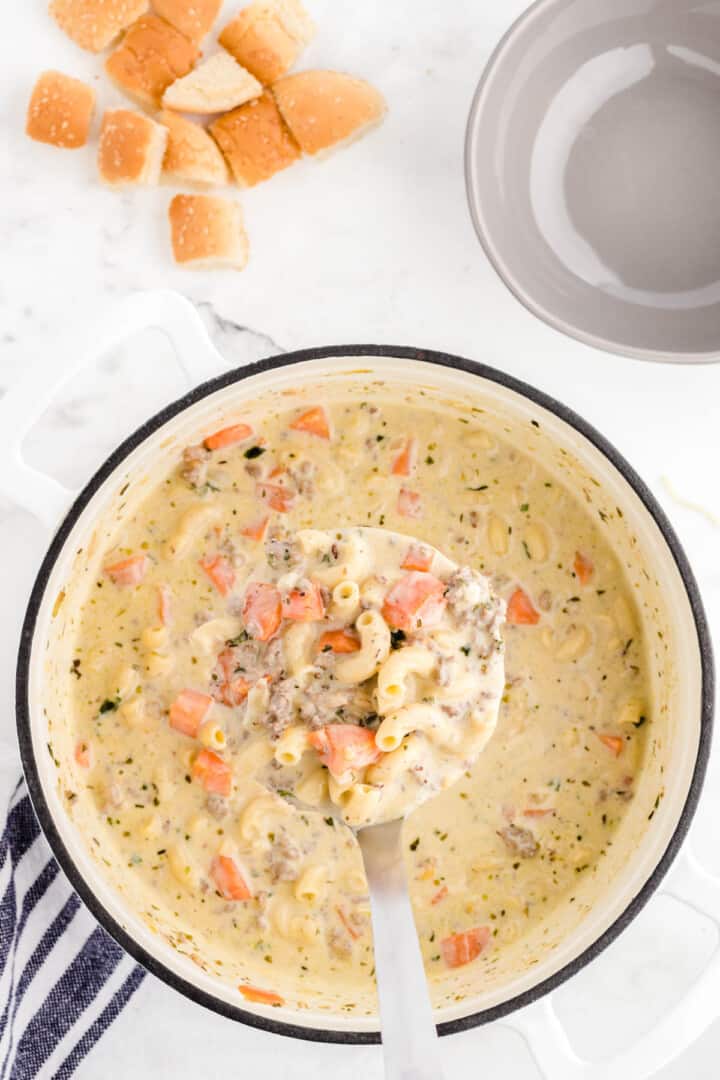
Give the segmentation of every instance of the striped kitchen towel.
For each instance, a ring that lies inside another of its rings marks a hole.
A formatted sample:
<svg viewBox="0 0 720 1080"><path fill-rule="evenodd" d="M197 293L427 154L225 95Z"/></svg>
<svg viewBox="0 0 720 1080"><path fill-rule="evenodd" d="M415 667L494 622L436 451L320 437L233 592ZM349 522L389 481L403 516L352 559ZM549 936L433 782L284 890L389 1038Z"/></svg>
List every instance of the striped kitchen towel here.
<svg viewBox="0 0 720 1080"><path fill-rule="evenodd" d="M78 1066L130 999L146 974L97 923L68 883L55 860L34 815L25 784L21 780L11 798L0 847L0 1080L29 1080L36 1077L61 1080L72 1076Z"/></svg>

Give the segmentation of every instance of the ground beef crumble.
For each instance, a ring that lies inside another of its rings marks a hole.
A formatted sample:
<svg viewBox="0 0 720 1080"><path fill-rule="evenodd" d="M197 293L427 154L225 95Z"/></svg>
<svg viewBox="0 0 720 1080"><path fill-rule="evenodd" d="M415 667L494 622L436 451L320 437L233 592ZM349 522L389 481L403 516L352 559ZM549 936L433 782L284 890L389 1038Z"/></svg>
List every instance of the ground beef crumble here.
<svg viewBox="0 0 720 1080"><path fill-rule="evenodd" d="M204 486L207 482L207 475L211 454L202 444L184 448L182 455L182 463L180 469L180 474L192 487L197 488Z"/></svg>
<svg viewBox="0 0 720 1080"><path fill-rule="evenodd" d="M510 851L522 858L529 858L535 856L539 850L539 843L530 829L511 824L499 830L498 834Z"/></svg>

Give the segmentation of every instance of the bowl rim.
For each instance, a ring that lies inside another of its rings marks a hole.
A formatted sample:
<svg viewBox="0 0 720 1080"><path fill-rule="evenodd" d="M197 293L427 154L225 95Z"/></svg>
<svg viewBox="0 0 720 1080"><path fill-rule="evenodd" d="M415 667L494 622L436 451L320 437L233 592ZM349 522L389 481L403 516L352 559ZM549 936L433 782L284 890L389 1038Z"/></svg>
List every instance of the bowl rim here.
<svg viewBox="0 0 720 1080"><path fill-rule="evenodd" d="M647 486L621 454L601 433L567 406L525 382L492 367L451 354L412 347L363 344L309 348L274 356L228 371L197 386L158 411L118 445L80 491L53 536L34 583L23 622L16 669L16 719L21 761L34 811L56 859L77 893L102 927L146 970L191 1000L223 1016L268 1032L314 1042L367 1045L380 1042L380 1032L334 1030L310 1027L258 1015L219 999L172 971L136 941L105 909L77 868L55 824L45 796L33 750L30 717L30 673L37 620L50 575L79 517L101 486L136 448L168 421L210 395L259 374L312 360L363 357L406 359L461 371L510 390L548 411L583 435L615 468L634 491L658 527L678 569L688 599L696 631L701 672L700 729L696 760L686 799L671 837L648 880L603 934L566 965L531 988L499 1004L438 1025L439 1035L458 1033L501 1018L540 999L585 967L621 934L653 895L676 857L696 810L709 759L714 714L714 669L712 643L699 589L683 548L669 520Z"/></svg>
<svg viewBox="0 0 720 1080"><path fill-rule="evenodd" d="M508 48L532 21L566 0L535 0L510 26L497 43L490 56L472 98L465 131L464 150L464 170L466 194L470 217L478 239L491 265L500 279L527 311L558 332L585 345L604 352L646 362L702 365L720 363L720 345L714 350L685 352L635 346L587 331L555 314L534 298L519 283L491 237L482 208L479 192L474 182L475 169L473 163L479 135L481 117L487 92Z"/></svg>

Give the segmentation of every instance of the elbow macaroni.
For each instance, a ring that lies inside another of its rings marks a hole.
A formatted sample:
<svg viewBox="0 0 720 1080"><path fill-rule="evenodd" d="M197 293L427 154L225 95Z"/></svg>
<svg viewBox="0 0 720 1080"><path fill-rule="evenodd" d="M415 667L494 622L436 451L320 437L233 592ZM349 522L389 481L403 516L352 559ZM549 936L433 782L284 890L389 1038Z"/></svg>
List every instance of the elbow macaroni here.
<svg viewBox="0 0 720 1080"><path fill-rule="evenodd" d="M437 657L427 649L419 646L409 646L394 653L384 662L378 673L377 696L378 712L382 715L396 709L405 704L410 691L409 682L411 675L417 675L427 679L435 670L437 665Z"/></svg>
<svg viewBox="0 0 720 1080"><path fill-rule="evenodd" d="M340 619L346 622L353 622L357 617L360 607L360 590L357 582L348 579L337 584L332 592L331 614L333 618Z"/></svg>
<svg viewBox="0 0 720 1080"><path fill-rule="evenodd" d="M391 643L390 630L382 616L378 612L365 611L356 620L355 627L360 637L360 650L337 662L335 672L338 679L344 682L355 684L365 681L373 676L388 657Z"/></svg>
<svg viewBox="0 0 720 1080"><path fill-rule="evenodd" d="M307 728L298 725L289 727L282 732L275 745L274 754L275 760L283 765L295 766L300 762L309 745Z"/></svg>
<svg viewBox="0 0 720 1080"><path fill-rule="evenodd" d="M319 864L314 864L305 868L295 883L293 889L295 899L304 904L313 907L319 906L326 895L328 875L326 866Z"/></svg>

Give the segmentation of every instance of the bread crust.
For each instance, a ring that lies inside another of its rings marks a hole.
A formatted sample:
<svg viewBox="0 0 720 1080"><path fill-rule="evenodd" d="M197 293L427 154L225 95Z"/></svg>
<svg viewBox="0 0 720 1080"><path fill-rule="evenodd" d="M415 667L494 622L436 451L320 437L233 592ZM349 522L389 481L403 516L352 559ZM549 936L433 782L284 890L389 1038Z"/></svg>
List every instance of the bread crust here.
<svg viewBox="0 0 720 1080"><path fill-rule="evenodd" d="M188 268L200 269L229 268L241 270L247 265L249 247L247 235L244 228L242 210L236 201L215 196L182 194L174 196L170 204L169 217L174 258L177 263Z"/></svg>
<svg viewBox="0 0 720 1080"><path fill-rule="evenodd" d="M211 186L226 184L229 179L227 165L219 148L207 131L198 123L178 115L168 109L159 114L158 119L168 130L168 137L163 166L163 175L178 180Z"/></svg>
<svg viewBox="0 0 720 1080"><path fill-rule="evenodd" d="M315 25L299 0L258 0L242 9L234 19L224 27L219 37L220 44L230 52L240 64L253 74L264 85L269 85L284 75L294 64L303 50L316 34Z"/></svg>
<svg viewBox="0 0 720 1080"><path fill-rule="evenodd" d="M291 165L301 157L299 148L284 122L271 93L265 91L261 96L226 114L210 125L210 132L220 147L228 163L237 184L242 187L250 187L269 178Z"/></svg>
<svg viewBox="0 0 720 1080"><path fill-rule="evenodd" d="M197 44L209 33L218 17L222 4L222 0L157 0L153 0L154 11L191 40Z"/></svg>
<svg viewBox="0 0 720 1080"><path fill-rule="evenodd" d="M149 0L50 0L49 13L63 32L82 48L96 53L108 48L121 33L149 9Z"/></svg>
<svg viewBox="0 0 720 1080"><path fill-rule="evenodd" d="M165 91L173 82L187 74L192 68L199 54L197 46L171 25L156 15L145 15L132 24L120 44L106 61L106 71L120 89L145 106L155 106L159 104Z"/></svg>
<svg viewBox="0 0 720 1080"><path fill-rule="evenodd" d="M311 70L287 76L274 84L272 90L280 112L291 133L305 154L312 155L324 152L358 138L367 130L381 121L386 111L386 103L379 91L365 81L339 72L323 70Z"/></svg>
<svg viewBox="0 0 720 1080"><path fill-rule="evenodd" d="M115 187L134 185L148 186L157 184L160 177L168 135L167 129L144 114L125 109L108 109L103 116L98 151L98 168L101 180L107 185Z"/></svg>
<svg viewBox="0 0 720 1080"><path fill-rule="evenodd" d="M74 149L86 146L94 112L96 95L94 89L81 81L56 71L49 70L42 73L35 84L28 107L26 123L26 133L31 139L61 148Z"/></svg>

